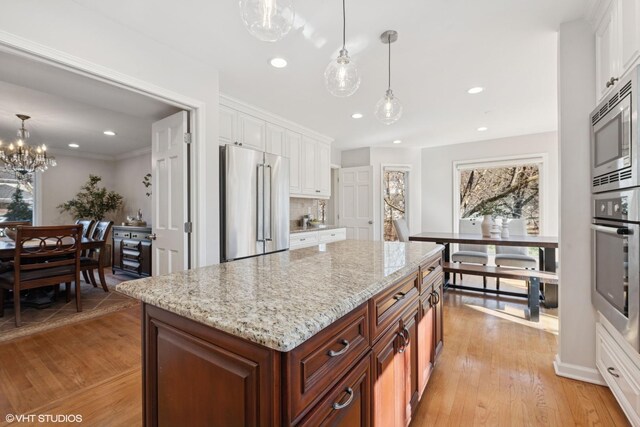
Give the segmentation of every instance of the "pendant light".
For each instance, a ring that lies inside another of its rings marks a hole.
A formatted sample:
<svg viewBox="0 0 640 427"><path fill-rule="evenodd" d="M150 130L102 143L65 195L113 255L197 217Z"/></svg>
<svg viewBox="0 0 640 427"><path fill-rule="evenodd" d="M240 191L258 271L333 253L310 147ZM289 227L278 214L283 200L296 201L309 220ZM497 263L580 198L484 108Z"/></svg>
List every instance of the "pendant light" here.
<svg viewBox="0 0 640 427"><path fill-rule="evenodd" d="M378 101L376 105L375 112L376 117L383 123L387 125L390 125L398 121L401 117L403 108L399 100L395 97L391 88L391 44L398 40L398 33L393 30L385 31L380 37L383 44L388 44L389 48L388 69L388 88L383 98Z"/></svg>
<svg viewBox="0 0 640 427"><path fill-rule="evenodd" d="M239 3L242 19L247 29L252 35L260 40L270 42L275 42L287 35L292 28L295 16L295 11L293 5L293 0L239 0Z"/></svg>
<svg viewBox="0 0 640 427"><path fill-rule="evenodd" d="M343 45L336 60L333 60L327 67L324 74L327 90L333 95L337 97L347 97L352 95L356 92L360 85L361 79L354 61L350 58L346 49L346 23L345 0L342 0L343 22Z"/></svg>

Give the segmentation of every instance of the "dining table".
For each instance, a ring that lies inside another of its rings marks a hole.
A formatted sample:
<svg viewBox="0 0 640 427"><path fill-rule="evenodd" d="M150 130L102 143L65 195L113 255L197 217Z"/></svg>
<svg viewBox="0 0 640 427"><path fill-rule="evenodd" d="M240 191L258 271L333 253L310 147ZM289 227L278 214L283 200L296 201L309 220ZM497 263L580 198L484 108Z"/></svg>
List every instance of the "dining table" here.
<svg viewBox="0 0 640 427"><path fill-rule="evenodd" d="M451 244L470 244L485 245L538 248L539 254L539 270L549 272L557 272L556 251L559 246L558 236L536 236L534 235L501 237L497 238L483 236L480 234L470 234L447 232L423 232L409 237L409 241L430 242L441 244L445 247L444 252L444 261L449 263L451 254L450 247ZM543 303L546 308L557 308L558 304L558 284L543 284L544 288L544 301ZM462 289L483 291L483 289L476 289L450 283L450 274L445 272L445 287ZM497 294L501 294L501 291L493 291Z"/></svg>
<svg viewBox="0 0 640 427"><path fill-rule="evenodd" d="M27 298L21 304L25 306L29 306L37 308L45 308L50 306L53 302L53 296L52 292L48 292L43 288L37 288L32 290ZM5 261L5 262L14 259L16 251L15 241L7 236L0 237L0 260ZM81 247L82 251L93 249L97 249L101 247L105 244L104 240L95 239L83 237L81 243ZM10 302L12 299L5 299ZM51 245L55 244L53 240Z"/></svg>

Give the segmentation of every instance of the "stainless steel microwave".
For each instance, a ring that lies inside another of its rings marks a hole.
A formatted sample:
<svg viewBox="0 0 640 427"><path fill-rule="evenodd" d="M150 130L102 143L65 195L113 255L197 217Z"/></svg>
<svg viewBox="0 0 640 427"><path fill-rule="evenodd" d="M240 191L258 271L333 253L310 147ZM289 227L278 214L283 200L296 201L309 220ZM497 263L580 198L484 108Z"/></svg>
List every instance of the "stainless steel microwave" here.
<svg viewBox="0 0 640 427"><path fill-rule="evenodd" d="M640 92L638 86L638 75L640 67L636 67L619 81L608 97L600 103L590 116L591 130L591 146L592 192L597 193L613 190L629 188L640 185L638 175L640 149L638 151L637 118L638 102L636 98Z"/></svg>

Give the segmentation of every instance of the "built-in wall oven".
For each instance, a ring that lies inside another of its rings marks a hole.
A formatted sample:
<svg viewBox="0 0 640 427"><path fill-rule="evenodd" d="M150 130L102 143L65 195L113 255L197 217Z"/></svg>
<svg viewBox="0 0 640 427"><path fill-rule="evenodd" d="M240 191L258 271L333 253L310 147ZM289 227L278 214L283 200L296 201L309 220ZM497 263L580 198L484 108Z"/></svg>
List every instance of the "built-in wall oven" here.
<svg viewBox="0 0 640 427"><path fill-rule="evenodd" d="M592 192L596 193L613 190L634 187L640 185L638 176L639 158L637 131L637 119L638 75L640 68L635 68L620 81L612 92L593 112L590 117L590 122L592 127L591 138L591 148Z"/></svg>
<svg viewBox="0 0 640 427"><path fill-rule="evenodd" d="M592 300L595 306L612 324L636 350L640 352L640 341L639 337L640 321L639 315L640 303L640 189L636 188L631 190L602 193L593 196L592 245Z"/></svg>

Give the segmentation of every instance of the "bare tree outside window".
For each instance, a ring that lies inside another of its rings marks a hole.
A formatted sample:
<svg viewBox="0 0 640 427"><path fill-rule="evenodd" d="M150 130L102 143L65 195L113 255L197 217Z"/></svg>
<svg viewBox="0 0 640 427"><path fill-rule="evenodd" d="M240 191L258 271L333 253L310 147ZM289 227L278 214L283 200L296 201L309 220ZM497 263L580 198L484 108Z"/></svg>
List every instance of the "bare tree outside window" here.
<svg viewBox="0 0 640 427"><path fill-rule="evenodd" d="M395 228L393 224L393 220L406 218L407 192L407 172L399 171L384 171L383 182L384 216L384 241L398 241L398 237Z"/></svg>
<svg viewBox="0 0 640 427"><path fill-rule="evenodd" d="M460 170L460 218L466 218L479 217L486 214L502 218L522 218L526 220L528 235L538 235L540 218L539 205L539 189L540 173L538 164L516 166Z"/></svg>

